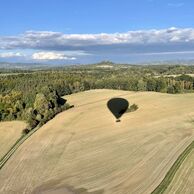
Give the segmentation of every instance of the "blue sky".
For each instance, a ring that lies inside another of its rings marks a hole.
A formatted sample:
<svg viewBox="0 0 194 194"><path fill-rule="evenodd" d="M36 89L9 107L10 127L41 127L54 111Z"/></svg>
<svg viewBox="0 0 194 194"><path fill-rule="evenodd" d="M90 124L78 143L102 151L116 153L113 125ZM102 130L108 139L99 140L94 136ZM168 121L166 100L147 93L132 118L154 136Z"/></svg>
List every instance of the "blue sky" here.
<svg viewBox="0 0 194 194"><path fill-rule="evenodd" d="M190 0L91 0L0 0L0 61L25 62L35 62L72 63L87 63L105 60L111 60L117 62L128 62L128 63L158 60L189 59L194 58L194 16L193 12L194 6L194 1Z"/></svg>

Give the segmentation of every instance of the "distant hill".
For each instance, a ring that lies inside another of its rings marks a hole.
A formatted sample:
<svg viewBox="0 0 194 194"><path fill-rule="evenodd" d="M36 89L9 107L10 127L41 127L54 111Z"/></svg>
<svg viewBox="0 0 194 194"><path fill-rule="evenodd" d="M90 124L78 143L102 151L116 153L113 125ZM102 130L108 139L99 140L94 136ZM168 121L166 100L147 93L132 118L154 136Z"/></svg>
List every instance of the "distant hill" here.
<svg viewBox="0 0 194 194"><path fill-rule="evenodd" d="M141 63L139 64L146 65L194 65L194 59L190 59L192 60L173 60L159 61L147 62Z"/></svg>
<svg viewBox="0 0 194 194"><path fill-rule="evenodd" d="M20 70L27 69L25 70L30 69L40 69L47 68L52 66L56 66L54 65L45 64L35 63L14 63L4 62L0 62L0 68L3 69L22 69Z"/></svg>
<svg viewBox="0 0 194 194"><path fill-rule="evenodd" d="M52 68L70 67L73 68L82 67L87 68L99 68L103 69L120 68L127 68L135 66L144 65L194 65L194 60L175 60L171 61L161 61L147 62L134 64L126 63L116 63L109 61L103 61L98 63L86 64L60 64L34 63L16 63L4 62L0 62L0 69L8 69L27 70L38 70Z"/></svg>

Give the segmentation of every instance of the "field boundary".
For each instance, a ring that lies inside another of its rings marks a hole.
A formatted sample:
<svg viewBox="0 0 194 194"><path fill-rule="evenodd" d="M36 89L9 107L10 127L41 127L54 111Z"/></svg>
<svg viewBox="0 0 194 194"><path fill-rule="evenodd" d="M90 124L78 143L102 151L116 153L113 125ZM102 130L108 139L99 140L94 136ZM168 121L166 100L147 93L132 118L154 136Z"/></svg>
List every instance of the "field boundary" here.
<svg viewBox="0 0 194 194"><path fill-rule="evenodd" d="M0 171L2 168L9 159L19 147L21 144L25 142L25 140L26 140L34 133L40 128L42 127L42 125L38 125L28 133L26 134L22 134L20 138L14 143L6 154L1 158L0 159ZM74 107L74 105L71 105L70 108L65 110L66 111ZM51 119L52 120L57 114ZM50 120L45 123L45 124L50 121ZM64 111L60 112L61 113Z"/></svg>
<svg viewBox="0 0 194 194"><path fill-rule="evenodd" d="M25 140L27 139L41 127L39 126L36 127L27 134L26 135L22 134L22 135L12 146L9 150L0 160L0 171L2 168L8 160L14 153Z"/></svg>
<svg viewBox="0 0 194 194"><path fill-rule="evenodd" d="M151 194L163 194L168 187L172 181L176 173L180 167L181 165L190 153L194 148L194 141L192 141L187 147L179 156L167 173L161 183L156 187L154 191L151 192Z"/></svg>

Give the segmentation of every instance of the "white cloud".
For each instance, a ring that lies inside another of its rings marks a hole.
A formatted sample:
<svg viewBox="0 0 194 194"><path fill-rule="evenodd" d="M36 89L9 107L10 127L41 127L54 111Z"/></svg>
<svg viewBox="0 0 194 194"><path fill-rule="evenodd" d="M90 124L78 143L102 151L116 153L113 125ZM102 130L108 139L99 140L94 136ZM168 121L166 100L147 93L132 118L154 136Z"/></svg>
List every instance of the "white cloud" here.
<svg viewBox="0 0 194 194"><path fill-rule="evenodd" d="M28 31L23 34L16 36L0 36L0 50L5 53L10 53L8 56L18 57L23 55L21 53L16 55L17 51L22 51L22 53L26 53L25 59L36 60L75 60L77 57L79 60L91 58L96 59L102 56L108 58L108 56L118 56L120 57L125 55L128 56L131 54L138 54L149 53L157 55L157 53L168 54L168 52L174 52L178 55L185 51L194 51L194 28L180 28L173 27L165 29L158 29L129 31L124 33L111 33L89 34L66 34L58 32L46 31ZM0 57L5 56L5 54L1 54ZM10 52L7 51L14 51Z"/></svg>
<svg viewBox="0 0 194 194"><path fill-rule="evenodd" d="M32 59L37 60L76 60L76 58L74 57L68 57L63 54L64 53L50 52L37 52L32 55Z"/></svg>
<svg viewBox="0 0 194 194"><path fill-rule="evenodd" d="M81 50L88 51L89 47L102 46L123 44L127 45L142 44L147 45L151 44L172 43L183 43L187 42L194 43L194 28L176 28L171 28L158 30L154 29L150 30L145 30L131 31L124 33L114 33L110 34L106 33L96 34L64 34L59 32L37 31L28 31L21 35L17 36L12 36L0 37L0 49L27 49L50 50L62 51L73 50Z"/></svg>
<svg viewBox="0 0 194 194"><path fill-rule="evenodd" d="M19 52L2 52L4 53L0 53L0 58L8 58L21 57L25 57L25 55Z"/></svg>

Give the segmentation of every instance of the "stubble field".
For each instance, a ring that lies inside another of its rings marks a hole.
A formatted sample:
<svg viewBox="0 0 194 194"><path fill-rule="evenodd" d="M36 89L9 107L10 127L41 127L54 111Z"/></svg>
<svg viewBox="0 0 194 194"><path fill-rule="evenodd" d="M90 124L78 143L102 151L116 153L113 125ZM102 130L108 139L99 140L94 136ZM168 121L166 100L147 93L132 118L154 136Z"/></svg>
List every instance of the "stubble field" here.
<svg viewBox="0 0 194 194"><path fill-rule="evenodd" d="M20 138L22 134L22 130L26 127L26 123L21 121L10 121L8 122L0 122L0 159L4 156L15 142Z"/></svg>
<svg viewBox="0 0 194 194"><path fill-rule="evenodd" d="M194 94L184 94L174 95L150 92L133 92L113 90L94 90L75 94L65 97L70 104L74 104L75 107L57 115L57 116L42 127L26 141L22 145L0 171L0 193L5 194L20 194L35 193L39 194L68 193L66 194L78 193L107 194L150 193L156 188L177 158L183 151L194 139L194 125L192 121L194 117ZM135 103L139 106L138 110L134 112L124 114L120 123L116 123L115 119L106 106L107 101L113 97L122 97L127 99L130 104Z"/></svg>

